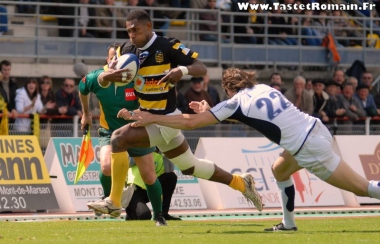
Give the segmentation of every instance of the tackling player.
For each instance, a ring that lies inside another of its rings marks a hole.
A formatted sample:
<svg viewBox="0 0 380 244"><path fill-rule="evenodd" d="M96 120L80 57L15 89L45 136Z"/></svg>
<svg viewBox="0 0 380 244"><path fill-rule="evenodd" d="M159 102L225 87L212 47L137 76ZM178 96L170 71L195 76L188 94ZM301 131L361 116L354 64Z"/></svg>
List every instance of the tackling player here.
<svg viewBox="0 0 380 244"><path fill-rule="evenodd" d="M367 180L358 174L333 151L333 139L330 132L320 120L300 111L277 90L263 84L256 85L255 75L239 69L232 68L227 70L223 73L222 86L230 99L219 104L211 109L205 101L199 102L192 102L190 107L199 114L192 115L186 114L181 115L165 116L154 115L150 113L136 111L133 117L130 112L124 109L117 116L137 120L131 126L148 126L153 123L180 129L192 129L209 125L228 119L237 120L255 129L286 150L281 155L272 166L272 170L281 194L283 214L282 222L270 228L265 229L265 231L296 231L297 229L294 218L294 206L295 192L294 185L291 175L299 170L304 168L322 180L336 187L353 193L358 196L363 196L380 199L380 182Z"/></svg>

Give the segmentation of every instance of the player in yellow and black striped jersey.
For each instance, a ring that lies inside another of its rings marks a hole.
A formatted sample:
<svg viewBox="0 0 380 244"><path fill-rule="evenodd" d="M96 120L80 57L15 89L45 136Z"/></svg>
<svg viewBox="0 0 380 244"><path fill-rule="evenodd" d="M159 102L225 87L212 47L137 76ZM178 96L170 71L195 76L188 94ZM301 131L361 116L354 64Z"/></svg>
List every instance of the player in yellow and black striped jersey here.
<svg viewBox="0 0 380 244"><path fill-rule="evenodd" d="M152 113L157 114L166 114L174 112L176 108L176 95L174 86L168 86L164 83L158 84L161 79L171 70L181 65L185 66L193 64L199 54L187 48L176 39L157 36L153 33L154 42L149 47L143 48L138 48L129 41L125 43L121 46L121 54L133 53L140 57L140 68L134 82L135 84L135 92L139 99L141 110L147 110Z"/></svg>
<svg viewBox="0 0 380 244"><path fill-rule="evenodd" d="M170 115L182 113L176 108L175 85L184 75L188 74L194 77L200 77L206 75L207 69L203 63L197 59L198 54L187 48L177 40L157 36L152 30L152 23L149 16L144 10L137 9L130 12L127 17L126 26L130 40L122 45L121 54L131 52L139 55L141 67L135 80L135 92L139 99L141 110L145 110L151 113ZM200 178L225 184L236 190L242 192L244 196L254 203L258 210L262 211L262 204L261 197L256 190L252 175L246 173L242 175L233 175L220 168L212 162L208 160L196 158L191 151L188 144L180 130L151 124L145 127L133 127L129 125L124 126L113 132L111 140L112 150L112 188L110 197L98 202L88 204L89 207L107 214L122 206L120 200L129 162L126 150L133 147L146 147L157 146L165 155L173 163L186 175L192 175ZM112 70L105 72L98 77L98 81L103 86L107 86L111 82L118 82L129 73L128 69ZM153 215L157 225L166 225L165 219L159 215ZM118 113L119 117L126 118L125 113L132 114L127 110L123 109ZM148 165L145 170L154 174L154 169Z"/></svg>

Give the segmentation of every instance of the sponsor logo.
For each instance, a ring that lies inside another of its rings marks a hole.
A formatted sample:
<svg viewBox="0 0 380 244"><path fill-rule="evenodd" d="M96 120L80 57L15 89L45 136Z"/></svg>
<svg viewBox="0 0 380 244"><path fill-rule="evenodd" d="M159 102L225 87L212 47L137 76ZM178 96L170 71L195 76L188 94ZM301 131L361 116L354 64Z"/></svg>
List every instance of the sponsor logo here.
<svg viewBox="0 0 380 244"><path fill-rule="evenodd" d="M45 164L37 138L33 136L2 136L0 139L0 184L33 184L50 183L50 178L47 170Z"/></svg>
<svg viewBox="0 0 380 244"><path fill-rule="evenodd" d="M372 180L379 181L380 179L380 142L375 149L374 154L372 155L359 155L360 160L367 180Z"/></svg>
<svg viewBox="0 0 380 244"><path fill-rule="evenodd" d="M160 64L161 63L165 60L164 59L163 52L161 50L157 50L155 54L155 59L156 63Z"/></svg>
<svg viewBox="0 0 380 244"><path fill-rule="evenodd" d="M132 88L126 88L125 91L125 100L128 101L132 101L137 100L137 98L134 92L134 89Z"/></svg>

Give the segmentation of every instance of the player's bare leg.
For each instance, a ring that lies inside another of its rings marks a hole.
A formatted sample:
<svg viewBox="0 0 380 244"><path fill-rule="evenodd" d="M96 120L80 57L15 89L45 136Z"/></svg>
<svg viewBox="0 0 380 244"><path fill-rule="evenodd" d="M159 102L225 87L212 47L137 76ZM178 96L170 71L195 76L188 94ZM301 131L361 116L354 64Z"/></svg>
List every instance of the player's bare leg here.
<svg viewBox="0 0 380 244"><path fill-rule="evenodd" d="M265 231L296 231L297 229L295 222L294 215L294 210L295 190L293 180L291 177L291 175L301 169L296 160L291 154L286 151L284 151L281 155L275 162L272 166L272 171L276 181L278 187L280 192L283 214L283 219L281 223L273 226L273 227L265 229Z"/></svg>
<svg viewBox="0 0 380 244"><path fill-rule="evenodd" d="M374 181L368 182L368 180L358 174L345 162L341 160L338 166L329 178L324 181L334 186L339 188L353 193L358 196L365 196L380 199L380 187L378 181Z"/></svg>

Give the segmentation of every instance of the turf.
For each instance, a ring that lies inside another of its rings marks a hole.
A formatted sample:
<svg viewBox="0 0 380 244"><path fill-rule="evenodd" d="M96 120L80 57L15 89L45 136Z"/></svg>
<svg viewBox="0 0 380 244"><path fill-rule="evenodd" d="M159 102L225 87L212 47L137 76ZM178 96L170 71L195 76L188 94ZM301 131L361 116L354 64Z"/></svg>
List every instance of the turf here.
<svg viewBox="0 0 380 244"><path fill-rule="evenodd" d="M263 228L276 224L281 220L241 220L219 221L168 221L169 227L156 227L152 221L78 221L68 220L33 222L0 222L0 243L80 243L84 244L103 243L133 243L140 244L144 243L155 244L161 243L192 244L205 243L209 244L238 243L274 243L278 244L291 243L345 243L378 243L380 238L380 217L354 217L352 218L314 218L297 220L299 231L295 232L263 232Z"/></svg>

